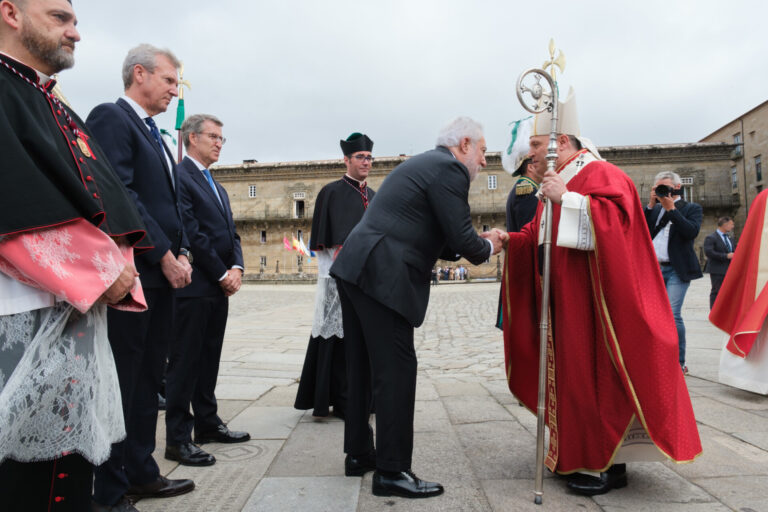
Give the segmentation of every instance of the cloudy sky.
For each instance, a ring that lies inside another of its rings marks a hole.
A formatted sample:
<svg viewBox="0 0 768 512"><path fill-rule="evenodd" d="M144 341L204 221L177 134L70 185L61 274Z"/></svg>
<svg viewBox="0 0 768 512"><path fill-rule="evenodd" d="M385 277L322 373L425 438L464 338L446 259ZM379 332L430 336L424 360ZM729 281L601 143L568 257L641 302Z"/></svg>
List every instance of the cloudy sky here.
<svg viewBox="0 0 768 512"><path fill-rule="evenodd" d="M765 21L768 17L768 2L754 1L674 0L633 2L585 0L525 2L506 0L305 0L135 1L73 0L82 38L76 52L76 66L59 77L66 96L83 117L98 103L115 100L122 92L120 68L127 50L143 41L172 49L185 64L185 77L193 86L186 94L187 113L213 113L222 119L227 142L219 163L233 164L249 158L264 162L340 158L338 140L353 131L365 131L375 142L374 154L381 156L418 153L433 146L437 130L456 115L469 115L484 124L489 151L500 151L507 143L509 122L526 116L514 93L517 77L525 68L541 66L547 58L550 37L568 58L565 72L559 77L562 92L572 85L576 91L582 132L600 146L695 142L768 98L768 68L765 64ZM173 130L175 114L167 113L158 118L159 126ZM547 17L542 8L550 6L553 14Z"/></svg>

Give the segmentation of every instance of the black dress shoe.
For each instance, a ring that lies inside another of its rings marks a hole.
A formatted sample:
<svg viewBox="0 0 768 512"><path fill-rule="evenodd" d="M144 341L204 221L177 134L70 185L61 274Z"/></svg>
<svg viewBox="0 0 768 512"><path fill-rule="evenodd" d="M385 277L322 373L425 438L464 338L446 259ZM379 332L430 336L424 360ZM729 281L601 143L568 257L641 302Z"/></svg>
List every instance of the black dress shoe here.
<svg viewBox="0 0 768 512"><path fill-rule="evenodd" d="M425 498L437 496L443 493L444 489L442 485L438 483L424 481L415 476L410 470L401 472L392 473L379 471L374 471L372 486L372 493L377 496L398 496L408 498Z"/></svg>
<svg viewBox="0 0 768 512"><path fill-rule="evenodd" d="M345 475L349 477L356 476L363 476L366 472L376 470L376 457L375 453L359 456L346 455L345 462Z"/></svg>
<svg viewBox="0 0 768 512"><path fill-rule="evenodd" d="M626 464L615 464L610 467L607 472L602 472L599 477L578 473L572 475L567 483L567 487L578 494L589 496L604 494L613 489L621 488L627 486Z"/></svg>
<svg viewBox="0 0 768 512"><path fill-rule="evenodd" d="M159 475L157 480L148 484L131 486L126 492L126 497L134 502L142 498L161 498L181 495L190 492L194 489L195 485L193 481L188 479L183 479L171 480L161 475Z"/></svg>
<svg viewBox="0 0 768 512"><path fill-rule="evenodd" d="M216 461L214 456L204 451L192 443L184 443L177 445L166 445L165 458L169 460L178 461L180 464L190 466L208 466L213 465Z"/></svg>
<svg viewBox="0 0 768 512"><path fill-rule="evenodd" d="M130 500L124 496L119 502L114 505L110 506L101 505L95 502L92 502L91 507L91 512L140 512L135 508Z"/></svg>
<svg viewBox="0 0 768 512"><path fill-rule="evenodd" d="M211 442L230 443L238 443L250 440L250 436L248 432L230 431L226 425L221 424L214 430L195 435L195 443L202 444Z"/></svg>

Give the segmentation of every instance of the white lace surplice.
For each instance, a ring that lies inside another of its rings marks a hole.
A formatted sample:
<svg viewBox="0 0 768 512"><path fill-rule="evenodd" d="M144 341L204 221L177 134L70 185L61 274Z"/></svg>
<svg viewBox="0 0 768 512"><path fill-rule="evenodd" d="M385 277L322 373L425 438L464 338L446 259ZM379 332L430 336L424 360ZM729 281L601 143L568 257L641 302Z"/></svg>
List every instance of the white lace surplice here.
<svg viewBox="0 0 768 512"><path fill-rule="evenodd" d="M106 306L99 303L83 314L67 303L59 303L52 307L10 315L0 316L0 434L0 461L9 457L22 462L51 460L69 452L79 453L96 466L109 457L111 444L125 438L119 386L114 361L107 337Z"/></svg>
<svg viewBox="0 0 768 512"><path fill-rule="evenodd" d="M318 263L318 277L314 315L311 335L316 338L320 337L328 339L334 336L342 339L344 335L341 306L336 281L328 273L334 260L333 256L335 248L316 251Z"/></svg>

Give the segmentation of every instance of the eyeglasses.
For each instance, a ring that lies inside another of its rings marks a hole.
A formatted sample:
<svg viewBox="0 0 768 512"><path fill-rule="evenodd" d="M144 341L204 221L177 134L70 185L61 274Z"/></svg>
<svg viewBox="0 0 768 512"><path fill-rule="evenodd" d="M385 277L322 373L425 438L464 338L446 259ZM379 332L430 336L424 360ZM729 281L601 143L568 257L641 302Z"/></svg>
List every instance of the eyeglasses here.
<svg viewBox="0 0 768 512"><path fill-rule="evenodd" d="M360 162L366 161L371 163L374 161L374 157L370 155L363 155L357 154L359 155L354 155L354 158Z"/></svg>
<svg viewBox="0 0 768 512"><path fill-rule="evenodd" d="M210 138L213 142L220 142L223 146L226 142L228 140L224 137L211 133L205 132L201 132L201 135L205 135Z"/></svg>

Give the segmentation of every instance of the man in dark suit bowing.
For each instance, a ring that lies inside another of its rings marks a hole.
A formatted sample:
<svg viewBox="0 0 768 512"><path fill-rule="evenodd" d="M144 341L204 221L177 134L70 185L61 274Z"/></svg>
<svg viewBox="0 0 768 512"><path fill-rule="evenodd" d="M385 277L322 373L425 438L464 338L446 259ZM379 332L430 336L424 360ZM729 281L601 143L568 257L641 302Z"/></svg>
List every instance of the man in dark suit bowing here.
<svg viewBox="0 0 768 512"><path fill-rule="evenodd" d="M679 363L684 373L689 372L685 363L686 342L685 329L681 313L682 305L691 280L701 278L703 274L693 248L693 243L699 232L703 216L702 207L695 203L689 203L681 198L682 180L678 174L670 171L665 171L656 175L654 185L651 190L649 204L643 209L666 288L677 330L679 349Z"/></svg>
<svg viewBox="0 0 768 512"><path fill-rule="evenodd" d="M728 234L734 229L734 221L729 217L725 216L718 219L718 228L706 237L703 246L705 254L707 258L706 269L710 275L711 282L710 305L711 310L713 306L735 251L735 244Z"/></svg>
<svg viewBox="0 0 768 512"><path fill-rule="evenodd" d="M192 480L169 480L162 476L153 456L157 418L157 399L170 340L174 337L175 290L190 284L192 270L188 260L188 243L184 235L178 196L179 185L175 163L152 117L165 111L173 97L177 96L179 62L171 52L143 44L127 52L122 71L125 93L116 103L106 103L95 107L88 117L87 124L102 147L114 170L126 186L146 226L153 249L135 258L149 309L142 314L110 310L108 318L108 334L118 372L127 434L126 440L113 446L110 459L96 470L94 500L103 511L120 506L124 495L139 497L160 497L176 495L191 491L194 487Z"/></svg>
<svg viewBox="0 0 768 512"><path fill-rule="evenodd" d="M485 164L486 145L481 126L470 118L457 118L440 132L436 148L406 160L388 175L361 220L347 238L330 272L337 280L342 304L347 366L348 392L344 447L346 453L345 470L347 474L359 474L375 469L372 490L378 496L429 497L443 493L441 484L419 480L411 470L417 364L412 330L422 324L428 304L431 270L438 258L458 260L461 255L478 265L500 251L505 233L495 230L486 234L488 240L478 236L472 225L468 200L470 183ZM371 387L376 409L376 450L369 424Z"/></svg>
<svg viewBox="0 0 768 512"><path fill-rule="evenodd" d="M178 166L183 223L193 256L191 284L177 292L177 331L170 348L167 375L166 445L165 458L177 461L184 465L203 466L214 464L215 458L192 443L193 426L197 443L213 441L231 443L248 441L251 437L246 432L231 432L217 415L217 401L214 393L228 314L228 298L240 289L243 272L243 261L240 238L236 232L227 192L211 176L209 166L218 161L225 139L222 134L223 123L214 116L198 114L187 118L180 129L187 155ZM194 416L189 412L191 403Z"/></svg>

